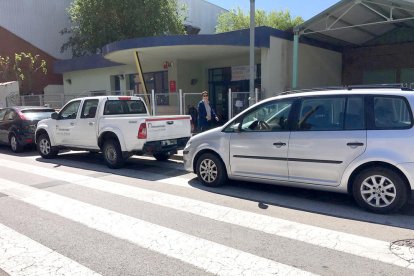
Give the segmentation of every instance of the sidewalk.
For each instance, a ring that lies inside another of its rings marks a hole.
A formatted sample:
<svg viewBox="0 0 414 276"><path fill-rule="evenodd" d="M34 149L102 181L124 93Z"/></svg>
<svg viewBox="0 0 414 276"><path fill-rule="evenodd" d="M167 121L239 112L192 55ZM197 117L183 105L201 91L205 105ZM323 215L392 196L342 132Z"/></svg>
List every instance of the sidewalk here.
<svg viewBox="0 0 414 276"><path fill-rule="evenodd" d="M177 153L177 154L171 156L170 159L176 160L179 161L183 161L183 150L179 150Z"/></svg>

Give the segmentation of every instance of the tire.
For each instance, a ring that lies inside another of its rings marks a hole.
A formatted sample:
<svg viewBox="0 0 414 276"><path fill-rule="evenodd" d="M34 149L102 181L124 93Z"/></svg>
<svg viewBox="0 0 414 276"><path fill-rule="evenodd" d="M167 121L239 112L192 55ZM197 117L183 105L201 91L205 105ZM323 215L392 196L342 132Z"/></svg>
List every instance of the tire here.
<svg viewBox="0 0 414 276"><path fill-rule="evenodd" d="M105 161L108 167L114 169L118 169L120 168L124 165L125 161L124 157L123 157L120 145L118 141L114 139L109 139L104 142L103 149L103 153Z"/></svg>
<svg viewBox="0 0 414 276"><path fill-rule="evenodd" d="M171 156L170 154L166 153L154 153L153 156L157 161L167 161Z"/></svg>
<svg viewBox="0 0 414 276"><path fill-rule="evenodd" d="M205 153L200 156L197 160L196 167L197 175L200 182L204 185L208 187L218 187L224 185L227 180L227 172L224 164L216 155L209 153Z"/></svg>
<svg viewBox="0 0 414 276"><path fill-rule="evenodd" d="M23 150L23 146L19 143L17 136L15 134L11 134L9 138L9 142L10 148L12 152L17 153L21 152Z"/></svg>
<svg viewBox="0 0 414 276"><path fill-rule="evenodd" d="M37 140L36 147L37 145L37 149L42 158L49 159L55 158L59 152L57 148L52 146L51 145L49 137L47 134L41 134Z"/></svg>
<svg viewBox="0 0 414 276"><path fill-rule="evenodd" d="M405 181L400 175L393 170L381 167L374 167L362 171L358 174L353 183L353 196L359 206L375 213L385 214L395 212L401 208L406 202L408 193Z"/></svg>

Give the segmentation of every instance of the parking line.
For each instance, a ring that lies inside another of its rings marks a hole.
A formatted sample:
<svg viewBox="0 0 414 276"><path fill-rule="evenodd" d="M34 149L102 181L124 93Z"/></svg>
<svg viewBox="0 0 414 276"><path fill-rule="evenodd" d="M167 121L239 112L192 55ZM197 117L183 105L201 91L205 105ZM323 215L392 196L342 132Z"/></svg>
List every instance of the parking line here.
<svg viewBox="0 0 414 276"><path fill-rule="evenodd" d="M48 275L52 276L59 275L77 275L81 276L96 275L101 275L93 271L66 257L9 228L4 225L0 224L0 268L10 275Z"/></svg>
<svg viewBox="0 0 414 276"><path fill-rule="evenodd" d="M130 242L142 247L177 259L218 275L313 275L311 273L286 265L248 253L216 243L189 235L181 232L147 222L122 214L46 191L40 190L21 184L4 179L0 179L0 192L16 199L38 207L43 210L63 217L91 228Z"/></svg>
<svg viewBox="0 0 414 276"><path fill-rule="evenodd" d="M391 243L360 236L308 225L249 212L168 194L140 188L86 176L81 176L71 173L63 172L53 169L44 169L40 170L35 166L23 164L19 164L8 163L0 159L0 166L5 166L12 169L20 170L34 174L40 175L59 180L63 179L68 182L77 185L130 198L189 213L218 221L232 224L274 235L299 241L318 246L370 259L411 269L414 269L414 264L400 258L393 254L389 249Z"/></svg>

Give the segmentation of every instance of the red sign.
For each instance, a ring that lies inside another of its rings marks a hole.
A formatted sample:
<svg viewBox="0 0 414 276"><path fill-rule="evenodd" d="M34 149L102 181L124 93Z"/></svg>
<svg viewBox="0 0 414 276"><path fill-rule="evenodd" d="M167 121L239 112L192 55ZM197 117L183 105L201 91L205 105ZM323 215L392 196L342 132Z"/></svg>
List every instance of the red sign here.
<svg viewBox="0 0 414 276"><path fill-rule="evenodd" d="M169 82L169 88L170 92L176 92L176 81L172 80Z"/></svg>

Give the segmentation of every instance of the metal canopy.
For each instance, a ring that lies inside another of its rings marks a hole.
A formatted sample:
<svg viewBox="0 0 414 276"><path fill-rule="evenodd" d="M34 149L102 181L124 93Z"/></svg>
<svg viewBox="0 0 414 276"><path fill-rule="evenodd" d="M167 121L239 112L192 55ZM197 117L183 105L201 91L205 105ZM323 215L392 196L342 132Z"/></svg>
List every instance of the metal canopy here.
<svg viewBox="0 0 414 276"><path fill-rule="evenodd" d="M328 9L299 26L295 30L295 34L299 36L341 47L354 46L364 46L375 40L398 29L404 28L408 30L414 30L414 0L342 0Z"/></svg>

